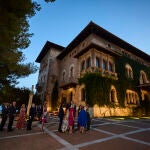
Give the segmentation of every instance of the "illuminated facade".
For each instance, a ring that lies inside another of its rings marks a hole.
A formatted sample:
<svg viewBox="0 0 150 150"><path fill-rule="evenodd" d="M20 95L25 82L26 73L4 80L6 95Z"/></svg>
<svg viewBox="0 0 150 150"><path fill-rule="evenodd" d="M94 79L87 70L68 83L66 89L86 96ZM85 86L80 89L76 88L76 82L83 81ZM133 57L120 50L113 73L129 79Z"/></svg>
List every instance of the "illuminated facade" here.
<svg viewBox="0 0 150 150"><path fill-rule="evenodd" d="M107 31L102 28L96 24L91 21L67 47L63 47L59 45L47 41L41 52L37 58L36 62L40 63L40 67L38 80L37 85L37 92L41 97L41 99L49 101L49 108L51 111L52 102L51 98L52 94L56 81L58 82L58 102L68 103L73 100L76 105L85 104L86 102L86 93L84 84L80 85L79 86L78 79L84 76L88 72L92 73L99 72L102 77L107 77L113 79L114 81L118 81L120 77L120 71L116 67L116 60L122 57L127 57L133 61L138 63L142 65L146 68L150 68L150 56ZM97 105L93 106L95 116L124 115L128 115L132 114L133 110L132 108L140 105L140 101L147 101L150 105L150 74L144 70L139 70L139 79L136 85L137 89L140 90L141 94L129 87L126 90L124 101L125 108L119 107L120 99L119 101L117 88L113 85L110 86L109 93L109 101L116 104L117 108L111 108L106 106L100 107ZM133 80L135 79L134 66L129 62L125 62L124 68L125 72L124 72L127 78Z"/></svg>

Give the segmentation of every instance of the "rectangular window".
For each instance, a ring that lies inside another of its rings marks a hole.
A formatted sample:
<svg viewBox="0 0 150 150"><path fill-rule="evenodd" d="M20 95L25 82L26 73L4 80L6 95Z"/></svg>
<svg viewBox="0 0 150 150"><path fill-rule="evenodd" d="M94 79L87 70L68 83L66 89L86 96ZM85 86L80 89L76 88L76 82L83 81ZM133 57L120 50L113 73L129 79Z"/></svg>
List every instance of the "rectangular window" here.
<svg viewBox="0 0 150 150"><path fill-rule="evenodd" d="M97 56L96 59L96 67L100 68L100 60Z"/></svg>
<svg viewBox="0 0 150 150"><path fill-rule="evenodd" d="M86 66L88 69L91 65L91 58L89 57L86 62Z"/></svg>
<svg viewBox="0 0 150 150"><path fill-rule="evenodd" d="M103 59L103 69L106 70L107 70L107 64L106 60Z"/></svg>

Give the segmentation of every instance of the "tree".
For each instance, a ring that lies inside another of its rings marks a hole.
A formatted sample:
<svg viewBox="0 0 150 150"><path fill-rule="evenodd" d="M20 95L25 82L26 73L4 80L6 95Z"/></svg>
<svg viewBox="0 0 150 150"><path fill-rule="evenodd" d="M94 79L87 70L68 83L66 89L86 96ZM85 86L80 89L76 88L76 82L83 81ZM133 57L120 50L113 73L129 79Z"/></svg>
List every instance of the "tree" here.
<svg viewBox="0 0 150 150"><path fill-rule="evenodd" d="M19 106L19 108L22 104L26 104L26 107L28 103L30 90L29 89L24 87L22 88L17 88L9 86L9 87L6 86L1 89L0 98L0 103L5 102L7 102L12 103L10 102L15 101L17 102L17 106Z"/></svg>
<svg viewBox="0 0 150 150"><path fill-rule="evenodd" d="M0 90L5 87L7 87L18 84L17 83L17 79L21 77L25 77L32 73L34 73L37 71L37 67L32 63L23 63L25 59L25 57L22 51L24 49L28 47L30 43L30 42L29 38L34 34L30 33L29 32L29 27L28 19L34 16L38 10L39 11L41 9L39 4L37 2L30 0L0 0L0 52ZM47 2L52 2L55 0L44 0Z"/></svg>
<svg viewBox="0 0 150 150"><path fill-rule="evenodd" d="M39 96L36 92L33 96L33 98L32 102L36 104L37 105L43 104L42 103L42 99L41 101L40 94Z"/></svg>
<svg viewBox="0 0 150 150"><path fill-rule="evenodd" d="M0 88L7 85L15 84L18 82L16 82L19 77L23 77L27 76L32 73L34 73L37 69L38 68L31 63L23 64L23 62L25 58L23 54L22 49L24 49L28 47L30 43L30 42L29 38L33 35L29 33L28 34L29 29L28 18L34 16L37 10L40 10L40 6L35 2L31 2L30 0L21 0L17 1L13 0L0 0L0 13L3 15L0 15L0 68L1 72L0 77Z"/></svg>

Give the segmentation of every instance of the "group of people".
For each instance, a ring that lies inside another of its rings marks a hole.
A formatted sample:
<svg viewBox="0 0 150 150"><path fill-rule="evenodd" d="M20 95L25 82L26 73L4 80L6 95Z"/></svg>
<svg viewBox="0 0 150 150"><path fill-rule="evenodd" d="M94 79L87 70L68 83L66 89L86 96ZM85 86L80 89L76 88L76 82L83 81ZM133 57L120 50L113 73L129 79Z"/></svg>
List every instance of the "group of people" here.
<svg viewBox="0 0 150 150"><path fill-rule="evenodd" d="M8 132L12 131L12 127L14 119L16 115L16 102L15 101L11 103L12 104L6 103L4 104L2 108L2 118L0 126L0 131L3 131L3 128L7 120L8 117L9 119L7 129Z"/></svg>
<svg viewBox="0 0 150 150"><path fill-rule="evenodd" d="M69 131L70 134L72 134L74 129L75 129L75 119L77 116L77 129L82 133L86 132L84 131L86 130L90 130L90 127L92 115L92 111L89 110L89 106L88 105L84 106L80 105L77 110L76 107L76 106L72 101L71 103L66 105L64 110L64 105L62 104L61 103L59 109L58 113L59 121L58 131L60 132L64 132ZM39 105L37 106L33 103L29 111L29 115L27 118L27 110L25 104L22 104L22 105L19 112L18 119L16 124L16 128L18 129L22 129L31 130L32 128L32 123L35 117L38 117L38 119L42 124L42 131L44 131L44 125L47 120L46 120L48 112L47 111L47 104L48 103L44 102L43 106ZM15 101L10 104L6 103L5 102L2 108L2 119L0 125L0 131L2 131L8 118L9 118L7 129L8 132L12 131L12 127L14 119L17 115L16 108L16 103Z"/></svg>
<svg viewBox="0 0 150 150"><path fill-rule="evenodd" d="M70 105L67 104L65 107L65 111L64 108L64 107L61 103L60 105L58 113L59 121L58 131L60 132L64 132L69 131L70 134L72 134L75 127L75 117L77 117L77 129L81 132L79 133L83 133L87 130L90 130L90 127L92 115L92 111L90 110L88 105L84 106L80 105L77 110L76 112L76 106L72 101Z"/></svg>
<svg viewBox="0 0 150 150"><path fill-rule="evenodd" d="M40 122L42 122L42 131L43 129L44 123L46 122L47 110L47 103L44 103L43 107L42 105L35 106L35 105L33 102L29 110L29 116L27 116L27 110L25 104L23 104L21 105L16 125L17 130L18 129L22 129L31 130L32 128L32 123L35 117L37 116L37 117ZM8 117L9 119L7 129L8 133L9 132L13 130L12 127L14 119L17 115L16 103L15 101L11 103L13 104L4 103L4 105L2 107L2 117L0 125L0 131L3 131L3 129L7 120Z"/></svg>

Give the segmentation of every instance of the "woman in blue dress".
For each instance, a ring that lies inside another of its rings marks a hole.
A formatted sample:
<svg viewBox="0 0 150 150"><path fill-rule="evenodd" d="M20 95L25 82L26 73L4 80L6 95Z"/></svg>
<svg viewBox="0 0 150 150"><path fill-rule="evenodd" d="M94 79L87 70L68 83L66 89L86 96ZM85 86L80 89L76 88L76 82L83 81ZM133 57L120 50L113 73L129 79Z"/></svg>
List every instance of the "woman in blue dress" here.
<svg viewBox="0 0 150 150"><path fill-rule="evenodd" d="M79 113L78 117L78 121L80 128L80 133L84 133L87 122L87 114L85 110L84 111L84 106L82 106L81 111Z"/></svg>

